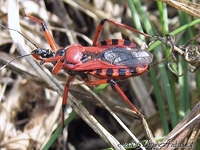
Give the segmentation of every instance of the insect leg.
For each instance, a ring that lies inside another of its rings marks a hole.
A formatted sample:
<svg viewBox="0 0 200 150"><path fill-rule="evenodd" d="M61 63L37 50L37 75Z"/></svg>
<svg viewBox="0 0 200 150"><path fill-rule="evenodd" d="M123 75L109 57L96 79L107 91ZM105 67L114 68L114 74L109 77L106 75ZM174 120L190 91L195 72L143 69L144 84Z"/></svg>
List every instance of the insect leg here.
<svg viewBox="0 0 200 150"><path fill-rule="evenodd" d="M92 85L98 85L108 83L108 79L103 79L99 80L91 81L87 78L86 78L83 80L87 83L85 84Z"/></svg>
<svg viewBox="0 0 200 150"><path fill-rule="evenodd" d="M140 115L140 113L137 109L130 101L121 89L118 85L114 80L110 80L110 82L113 86L115 88L125 101L132 109L134 111L138 114Z"/></svg>
<svg viewBox="0 0 200 150"><path fill-rule="evenodd" d="M122 23L117 22L112 20L106 19L102 19L104 20L101 20L100 24L99 24L95 33L95 35L93 41L93 45L96 45L98 39L101 31L105 22L108 22L117 26L119 26L127 29L136 33L143 35L148 38L152 37L151 36L142 32L139 31L133 28Z"/></svg>
<svg viewBox="0 0 200 150"><path fill-rule="evenodd" d="M56 43L55 42L47 27L43 21L31 15L27 14L26 13L26 17L30 18L30 19L39 24L41 24L43 31L45 37L50 46L53 51L57 49Z"/></svg>
<svg viewBox="0 0 200 150"><path fill-rule="evenodd" d="M69 77L65 85L63 97L62 106L62 126L64 130L65 125L64 120L65 119L64 115L66 107L68 95L69 90L69 86L70 82L74 79L74 76L69 76Z"/></svg>

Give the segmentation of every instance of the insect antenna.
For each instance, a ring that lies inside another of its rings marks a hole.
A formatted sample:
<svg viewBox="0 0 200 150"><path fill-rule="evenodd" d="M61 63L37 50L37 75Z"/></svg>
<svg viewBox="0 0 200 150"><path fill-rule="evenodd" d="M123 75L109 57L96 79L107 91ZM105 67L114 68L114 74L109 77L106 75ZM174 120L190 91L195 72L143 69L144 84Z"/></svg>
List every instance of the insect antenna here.
<svg viewBox="0 0 200 150"><path fill-rule="evenodd" d="M4 28L5 29L11 30L16 32L20 34L22 36L33 45L36 47L37 50L39 47L27 37L17 30L7 27L1 24L0 25L0 26ZM17 59L18 59L28 56L32 55L32 53L28 54L27 54L20 56L16 56L15 58L8 62L4 65L1 67L0 66L0 70L1 70L10 64Z"/></svg>
<svg viewBox="0 0 200 150"><path fill-rule="evenodd" d="M1 67L0 66L0 70L1 70L10 64L14 61L21 58L32 55L31 53L29 54L28 54L20 56L16 56L15 58L8 62L4 65Z"/></svg>
<svg viewBox="0 0 200 150"><path fill-rule="evenodd" d="M18 33L22 36L33 45L37 48L40 48L38 46L27 37L17 30L7 27L1 24L0 25L0 26L4 28L5 29L11 30L17 32Z"/></svg>

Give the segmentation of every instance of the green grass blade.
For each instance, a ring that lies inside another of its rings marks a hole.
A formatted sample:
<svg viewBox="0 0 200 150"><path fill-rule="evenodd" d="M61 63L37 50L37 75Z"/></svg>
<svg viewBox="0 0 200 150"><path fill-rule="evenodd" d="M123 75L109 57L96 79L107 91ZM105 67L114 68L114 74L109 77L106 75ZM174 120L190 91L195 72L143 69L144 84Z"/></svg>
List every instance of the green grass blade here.
<svg viewBox="0 0 200 150"><path fill-rule="evenodd" d="M178 122L177 112L176 105L175 101L176 101L175 93L174 88L175 83L174 81L174 77L169 74L167 74L167 72L163 64L163 63L159 65L159 66L164 69L160 69L161 73L161 76L163 83L165 91L168 104L170 114L171 118L172 126L175 127ZM168 25L168 21L167 9L166 4L159 2L157 2L158 8L159 8L160 18L160 22L164 22L161 24L162 28L163 35L167 34L169 32ZM164 53L168 56L170 54L170 50L167 46L167 48L165 48Z"/></svg>
<svg viewBox="0 0 200 150"><path fill-rule="evenodd" d="M135 25L135 28L141 32L143 32L143 29L140 21L139 16L137 12L134 4L132 0L128 0L128 2L132 15L133 24ZM140 39L144 41L145 40L144 36L138 35L140 38Z"/></svg>
<svg viewBox="0 0 200 150"><path fill-rule="evenodd" d="M200 23L200 19L199 19L192 21L184 25L169 33L169 34L173 35L177 35L177 34L186 30L186 29L191 27L199 23ZM161 44L163 44L159 41L158 41L154 43L153 43L149 49L147 50L151 51Z"/></svg>
<svg viewBox="0 0 200 150"><path fill-rule="evenodd" d="M155 95L158 107L158 110L161 117L162 126L164 131L164 134L167 135L169 133L169 129L167 116L165 110L165 105L161 94L159 85L158 84L157 85L158 81L156 77L156 73L154 69L155 68L151 68L150 70L151 80L152 78L152 83L154 86L154 90L156 94Z"/></svg>
<svg viewBox="0 0 200 150"><path fill-rule="evenodd" d="M166 69L162 63L159 66L160 74L161 72L161 77L164 87L166 95L167 100L170 108L170 112L172 121L172 125L175 126L178 122L175 107L173 106L174 102L173 92L171 90L170 84L167 73ZM142 6L140 1L134 1L136 6L136 8L138 8L141 15L141 20L145 22L144 25L146 31L149 31L149 33L147 34L154 35L153 31L153 27L152 29L151 24L144 10L142 10ZM162 114L159 114L163 116L160 116L165 118L165 121L162 122L163 126L166 126L165 122L167 122L167 117ZM159 54L160 52L161 51L157 48L154 49L155 54ZM155 96L158 93L160 93L160 91L155 91ZM161 99L157 99L157 104L158 103L161 104L158 101L161 101ZM165 16L168 16L164 13L165 12L161 13ZM163 127L165 128L165 131L167 131L167 127ZM154 84L158 84L158 82L154 82ZM166 31L169 29L163 29ZM156 86L160 86L158 85L154 85L154 87ZM162 108L159 110L163 110L163 108ZM159 97L158 95L155 97ZM162 107L164 106L160 106L158 107ZM164 19L165 18L161 19L164 20ZM152 75L151 78L153 78ZM164 27L166 27L165 25Z"/></svg>
<svg viewBox="0 0 200 150"><path fill-rule="evenodd" d="M97 94L98 94L108 86L108 84L102 84L98 86L94 89L94 93Z"/></svg>
<svg viewBox="0 0 200 150"><path fill-rule="evenodd" d="M56 130L52 135L51 137L42 149L43 150L48 150L54 142L62 132L63 128L62 129L62 125L59 125L59 126ZM76 112L74 110L70 113L69 117L65 120L65 125L68 126L71 121L77 116Z"/></svg>
<svg viewBox="0 0 200 150"><path fill-rule="evenodd" d="M200 92L200 71L199 68L196 72L196 84L198 92L199 94Z"/></svg>
<svg viewBox="0 0 200 150"><path fill-rule="evenodd" d="M181 119L184 118L186 114L190 111L190 98L189 81L189 75L188 71L185 71L183 76L178 78L178 80L180 87L180 100L179 105L180 107L178 111L180 120ZM184 35L183 33L183 39L182 37L179 41L180 46L182 44L184 44L191 38L193 34L192 27L187 29L186 28ZM179 14L180 25L183 25L191 21L191 17L184 13L180 11ZM180 60L179 67L178 66L179 70L180 73L184 71L183 69L187 67L187 64L184 59L180 56L179 55ZM188 38L184 38L185 36Z"/></svg>
<svg viewBox="0 0 200 150"><path fill-rule="evenodd" d="M162 27L162 31L163 35L167 34L169 32L168 29L168 20L166 4L160 3L162 2L157 2L158 9L160 14L160 22Z"/></svg>

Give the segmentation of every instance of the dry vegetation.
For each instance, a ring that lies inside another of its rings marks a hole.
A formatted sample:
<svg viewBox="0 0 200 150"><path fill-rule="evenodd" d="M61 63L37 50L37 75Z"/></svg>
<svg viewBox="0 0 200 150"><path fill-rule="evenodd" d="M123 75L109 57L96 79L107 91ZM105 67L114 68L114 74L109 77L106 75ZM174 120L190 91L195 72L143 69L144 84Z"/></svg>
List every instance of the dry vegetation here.
<svg viewBox="0 0 200 150"><path fill-rule="evenodd" d="M52 64L46 64L43 66L38 65L31 57L24 57L24 58L16 60L0 71L0 149L40 149L44 146L61 122L61 118L62 88L68 76L64 71L60 71L57 75L51 75ZM123 0L114 1L108 0L79 0L75 1L67 0L58 1L48 0L43 1L39 0L34 1L22 0L16 6L15 1L10 2L8 1L0 0L0 23L11 28L15 28L27 37L39 47L50 48L45 40L39 26L23 16L20 10L24 9L28 13L32 14L43 20L53 34L56 42L59 46L64 47L73 43L79 43L83 45L91 45L94 33L97 26L101 19L106 18L113 19L128 25L132 26L131 14L126 2ZM149 127L155 137L159 137L163 136L163 132L154 98L153 89L149 75L147 74L140 77L133 78L119 83L126 95L131 99L134 104L146 117ZM84 150L110 147L107 143L86 124L78 115L63 132L50 148L53 149L80 149ZM88 91L82 87L82 82L79 77L71 83L70 91L78 100L87 101L86 108L112 135L122 143L126 143L127 141L131 141L130 137L105 109L95 105L100 105ZM33 45L18 33L12 30L12 36L9 30L1 28L0 33L0 62L1 66L15 57L29 53L36 48ZM112 105L126 106L117 92L115 92L111 86L107 86L99 95L116 112L138 139L146 139L145 132L139 119L135 118L133 112L128 113L125 109L116 108ZM141 45L141 40L136 35L126 31L118 29L111 25L105 25L100 40L111 38L120 38L123 31L123 37ZM161 33L161 27L159 23L157 9L154 1L145 1L144 6L148 11L149 19L154 23L157 28L157 32ZM170 30L176 29L178 25L176 16L178 11L169 7L171 10L169 16L169 22ZM71 107L67 107L66 116L72 111ZM16 28L19 22L21 28ZM91 90L96 87L90 87ZM19 11L19 19L17 14Z"/></svg>

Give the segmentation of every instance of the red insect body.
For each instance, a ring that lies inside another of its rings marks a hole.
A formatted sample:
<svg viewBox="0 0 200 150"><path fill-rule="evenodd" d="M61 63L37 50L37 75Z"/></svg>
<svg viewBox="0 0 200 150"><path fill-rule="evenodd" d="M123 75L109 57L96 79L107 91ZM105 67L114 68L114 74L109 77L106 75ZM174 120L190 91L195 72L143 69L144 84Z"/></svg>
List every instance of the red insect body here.
<svg viewBox="0 0 200 150"><path fill-rule="evenodd" d="M70 76L65 86L63 98L62 111L62 124L64 128L64 111L66 106L68 93L69 89L69 84L73 79L75 75L79 75L85 80L87 84L96 85L111 82L116 89L132 109L137 113L140 113L135 107L129 100L120 88L115 81L116 80L124 79L133 76L137 76L146 73L149 69L149 63L151 63L153 57L150 53L146 51L141 49L135 44L123 39L110 39L97 43L98 38L103 25L106 21L111 23L128 29L143 35L147 37L151 37L149 35L140 32L130 27L120 23L105 19L101 21L98 27L93 41L93 45L86 47L79 44L74 44L61 49L57 48L55 43L46 26L42 21L30 15L27 15L30 19L40 24L41 24L46 39L50 46L52 50L38 48L32 52L33 57L38 60L41 60L41 64L51 62L55 65L52 72L56 74L60 69L64 69L68 72ZM89 80L88 75L92 75L100 79L99 80L91 81Z"/></svg>

